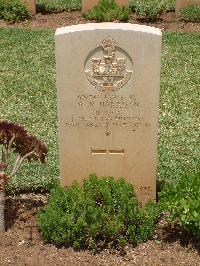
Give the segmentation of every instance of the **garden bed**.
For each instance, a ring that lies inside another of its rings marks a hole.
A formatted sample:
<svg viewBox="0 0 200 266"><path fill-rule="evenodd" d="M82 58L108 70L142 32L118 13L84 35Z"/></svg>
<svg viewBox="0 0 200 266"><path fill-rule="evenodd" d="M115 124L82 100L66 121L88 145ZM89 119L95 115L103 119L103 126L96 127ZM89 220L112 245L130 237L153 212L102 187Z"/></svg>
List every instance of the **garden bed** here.
<svg viewBox="0 0 200 266"><path fill-rule="evenodd" d="M35 17L27 21L13 24L8 24L10 23L3 21L5 20L0 20L0 28L10 27L19 28L26 28L33 29L37 28L54 29L61 27L77 24L87 23L91 22L84 19L80 11L65 11L60 13L51 13L47 14L37 13ZM200 32L200 23L185 22L176 17L174 12L167 12L162 15L158 20L154 21L144 21L137 19L135 15L132 13L128 23L144 24L157 27L163 30L173 31L190 32Z"/></svg>
<svg viewBox="0 0 200 266"><path fill-rule="evenodd" d="M200 264L200 258L198 254L197 242L193 239L186 235L181 234L178 228L170 228L168 223L161 221L158 224L154 237L154 239L142 244L135 248L127 245L123 251L111 251L105 250L97 254L93 254L87 251L75 251L71 248L57 248L53 245L43 243L36 224L36 212L47 202L48 194L23 194L16 196L8 196L6 199L6 209L7 233L0 233L0 265L30 265L60 265L58 266L67 265L110 265L141 265L146 265L150 266L157 265L161 266L164 265L189 265L194 266Z"/></svg>

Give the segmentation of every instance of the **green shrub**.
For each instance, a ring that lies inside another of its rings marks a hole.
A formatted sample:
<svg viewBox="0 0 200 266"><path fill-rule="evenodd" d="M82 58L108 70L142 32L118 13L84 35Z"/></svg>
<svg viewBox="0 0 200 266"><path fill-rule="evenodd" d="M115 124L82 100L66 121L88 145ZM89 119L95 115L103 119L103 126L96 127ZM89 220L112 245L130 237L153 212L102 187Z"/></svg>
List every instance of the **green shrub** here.
<svg viewBox="0 0 200 266"><path fill-rule="evenodd" d="M146 240L154 233L154 224L159 214L159 210L153 203L149 203L144 209L140 208L131 184L127 183L123 178L115 181L112 177L106 178L98 178L94 175L90 175L88 179L84 180L82 188L76 182L65 190L59 187L53 190L48 203L38 215L38 222L43 236L46 241L54 243L58 245L72 246L75 248L87 248L95 250L107 247L115 247L122 248L128 242L134 245Z"/></svg>
<svg viewBox="0 0 200 266"><path fill-rule="evenodd" d="M163 0L163 5L164 11L163 9L164 13L166 11L174 11L175 9L176 1L178 0Z"/></svg>
<svg viewBox="0 0 200 266"><path fill-rule="evenodd" d="M95 20L99 22L111 22L116 20L121 21L127 21L129 18L129 9L124 7L122 7L122 8L117 5L114 0L100 0L97 6L93 7L89 12L83 14L86 19L91 20Z"/></svg>
<svg viewBox="0 0 200 266"><path fill-rule="evenodd" d="M130 0L129 2L129 6L133 12L134 10L135 12L135 8L139 5L146 5L147 2L149 6L150 4L152 8L155 8L155 4L156 5L162 4L162 12L170 11L175 10L175 8L176 0L160 0L162 1L154 0L149 1L147 0L148 1L140 0Z"/></svg>
<svg viewBox="0 0 200 266"><path fill-rule="evenodd" d="M3 19L7 21L13 22L17 22L22 21L28 18L29 16L28 8L18 0L10 0L4 1L6 0L0 0L0 19Z"/></svg>
<svg viewBox="0 0 200 266"><path fill-rule="evenodd" d="M39 7L39 11L46 13L57 13L61 12L65 10L65 7L61 5L56 1L42 1L42 3L37 5Z"/></svg>
<svg viewBox="0 0 200 266"><path fill-rule="evenodd" d="M162 206L162 208L169 212L168 220L173 221L177 220L181 227L185 230L192 233L200 239L200 174L194 174L189 176L187 175L183 176L179 181L171 183L172 184L166 186L161 193L159 193L160 198L160 202Z"/></svg>
<svg viewBox="0 0 200 266"><path fill-rule="evenodd" d="M183 8L181 11L181 16L185 21L196 22L200 22L200 6L188 6L190 7Z"/></svg>
<svg viewBox="0 0 200 266"><path fill-rule="evenodd" d="M37 5L38 9L42 11L43 12L55 12L53 13L61 12L68 9L73 10L81 9L81 1L79 0L37 0Z"/></svg>
<svg viewBox="0 0 200 266"><path fill-rule="evenodd" d="M132 7L133 10L139 18L144 19L154 19L158 18L158 17L162 12L166 11L167 8L166 3L165 1L155 0L142 0L135 2L135 3Z"/></svg>

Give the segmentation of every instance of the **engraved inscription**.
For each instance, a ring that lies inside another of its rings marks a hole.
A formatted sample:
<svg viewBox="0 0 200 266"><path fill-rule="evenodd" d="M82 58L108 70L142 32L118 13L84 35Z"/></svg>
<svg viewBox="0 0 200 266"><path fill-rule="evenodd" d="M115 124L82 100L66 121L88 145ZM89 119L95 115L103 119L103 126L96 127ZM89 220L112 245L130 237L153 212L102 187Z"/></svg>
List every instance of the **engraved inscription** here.
<svg viewBox="0 0 200 266"><path fill-rule="evenodd" d="M116 91L123 87L129 80L131 78L132 72L131 70L126 70L126 62L125 58L116 58L116 52L117 44L115 40L114 40L110 37L108 37L108 38L102 41L101 46L103 50L103 58L91 58L91 60L92 70L86 70L85 73L88 80L96 89L103 92L107 92Z"/></svg>
<svg viewBox="0 0 200 266"><path fill-rule="evenodd" d="M72 121L66 123L67 126L76 127L103 127L110 126L123 127L127 127L138 128L141 123L141 118L136 116L137 117L123 117L117 116L113 117L95 116L72 116Z"/></svg>
<svg viewBox="0 0 200 266"><path fill-rule="evenodd" d="M92 127L97 128L104 127L106 130L105 135L109 137L112 133L109 128L112 127L130 128L133 132L142 125L145 127L150 127L150 124L145 122L143 118L140 115L140 105L134 95L123 96L121 95L109 95L105 94L97 95L86 95L82 94L77 96L77 113L72 115L71 120L66 122L66 126L71 127Z"/></svg>

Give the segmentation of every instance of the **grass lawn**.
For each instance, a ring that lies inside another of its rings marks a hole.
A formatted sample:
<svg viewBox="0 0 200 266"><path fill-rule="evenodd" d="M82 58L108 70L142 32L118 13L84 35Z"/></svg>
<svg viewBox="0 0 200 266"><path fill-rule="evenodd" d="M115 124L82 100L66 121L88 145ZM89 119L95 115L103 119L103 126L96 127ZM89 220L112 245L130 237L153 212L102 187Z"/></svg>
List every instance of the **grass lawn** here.
<svg viewBox="0 0 200 266"><path fill-rule="evenodd" d="M160 114L159 144L158 155L159 159L158 168L158 178L160 179L164 178L173 179L181 176L182 173L187 172L187 173L199 171L199 160L200 156L199 149L199 128L200 124L199 117L199 108L200 92L199 88L200 80L200 33L165 33L163 37L162 65L161 74Z"/></svg>
<svg viewBox="0 0 200 266"><path fill-rule="evenodd" d="M58 154L57 117L56 103L55 70L54 47L54 32L49 30L0 29L0 74L1 86L0 95L1 99L0 112L0 120L7 120L24 125L27 130L45 141L48 146L49 151L46 165L32 164L25 163L16 177L13 182L14 186L19 189L27 188L40 189L49 187L53 180L57 179L59 175ZM163 37L162 67L161 82L160 109L159 144L158 153L158 178L175 179L179 177L185 172L196 172L199 164L198 129L199 131L199 95L200 73L200 33L165 33Z"/></svg>

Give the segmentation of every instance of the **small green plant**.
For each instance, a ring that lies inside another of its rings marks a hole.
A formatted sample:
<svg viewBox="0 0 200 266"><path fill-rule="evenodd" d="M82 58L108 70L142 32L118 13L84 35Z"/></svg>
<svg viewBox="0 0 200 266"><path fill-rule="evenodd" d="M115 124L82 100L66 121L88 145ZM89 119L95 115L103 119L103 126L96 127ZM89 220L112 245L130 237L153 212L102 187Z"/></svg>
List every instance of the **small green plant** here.
<svg viewBox="0 0 200 266"><path fill-rule="evenodd" d="M104 22L121 21L127 21L129 18L129 9L124 7L122 7L122 8L117 5L114 0L100 0L97 6L93 7L89 12L83 14L86 19L91 20L95 20L99 22Z"/></svg>
<svg viewBox="0 0 200 266"><path fill-rule="evenodd" d="M28 18L29 16L28 8L22 3L18 0L0 0L0 19L3 19L10 22L17 22L22 21Z"/></svg>
<svg viewBox="0 0 200 266"><path fill-rule="evenodd" d="M196 6L192 5L194 6L190 6L182 9L181 11L181 15L182 19L186 20L184 21L195 22L200 22L200 6Z"/></svg>
<svg viewBox="0 0 200 266"><path fill-rule="evenodd" d="M200 239L200 173L196 174L183 176L179 181L171 183L170 185L166 185L163 189L163 191L159 193L160 199L161 204L163 209L169 212L168 221L178 221L179 225L185 230L193 234Z"/></svg>
<svg viewBox="0 0 200 266"><path fill-rule="evenodd" d="M37 7L39 10L40 11L46 13L56 13L61 12L65 10L76 10L81 9L81 1L79 0L37 0Z"/></svg>
<svg viewBox="0 0 200 266"><path fill-rule="evenodd" d="M58 245L72 246L75 248L88 248L94 250L104 248L115 247L122 248L128 242L134 245L146 240L154 233L154 224L159 215L159 211L153 203L149 203L144 209L140 208L132 185L128 183L123 179L115 180L111 177L107 178L97 178L96 175L90 175L88 179L84 180L82 188L76 182L65 190L59 187L53 189L49 202L39 214L39 226L43 236L46 241L54 243Z"/></svg>
<svg viewBox="0 0 200 266"><path fill-rule="evenodd" d="M140 17L138 18L145 19L154 19L158 18L161 13L166 10L166 5L165 1L155 0L140 0L135 3L133 7L133 11L135 11L136 15Z"/></svg>
<svg viewBox="0 0 200 266"><path fill-rule="evenodd" d="M163 12L175 10L175 8L176 0L160 0L162 1L154 0L150 0L152 1L146 0L148 1L140 0L130 0L129 3L129 5L132 11L135 12L136 7L140 5L141 6L140 8L141 10L143 5L143 10L144 10L147 3L148 8L155 9L157 4L159 6L161 3L161 11ZM160 10L160 7L159 8Z"/></svg>

